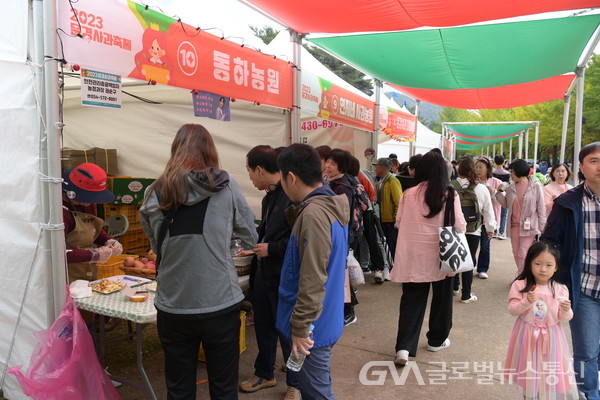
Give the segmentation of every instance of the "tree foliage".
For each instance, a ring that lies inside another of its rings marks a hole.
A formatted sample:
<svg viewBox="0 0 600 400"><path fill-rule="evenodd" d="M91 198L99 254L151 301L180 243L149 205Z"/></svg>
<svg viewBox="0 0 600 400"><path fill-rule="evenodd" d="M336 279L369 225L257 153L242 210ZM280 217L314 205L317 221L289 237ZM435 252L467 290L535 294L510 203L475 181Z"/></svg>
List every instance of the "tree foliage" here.
<svg viewBox="0 0 600 400"><path fill-rule="evenodd" d="M254 32L255 36L259 38L267 45L278 35L280 31L266 25L264 27L260 28L256 26L249 25L249 28Z"/></svg>

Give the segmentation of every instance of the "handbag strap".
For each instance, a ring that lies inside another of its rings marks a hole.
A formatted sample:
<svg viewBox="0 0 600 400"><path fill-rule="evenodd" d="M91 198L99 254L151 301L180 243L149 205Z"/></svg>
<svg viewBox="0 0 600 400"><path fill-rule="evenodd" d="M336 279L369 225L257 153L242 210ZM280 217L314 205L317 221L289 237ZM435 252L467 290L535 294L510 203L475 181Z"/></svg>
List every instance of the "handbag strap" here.
<svg viewBox="0 0 600 400"><path fill-rule="evenodd" d="M450 191L448 189L445 207L444 222L444 226L453 226L455 222L454 204L454 197Z"/></svg>

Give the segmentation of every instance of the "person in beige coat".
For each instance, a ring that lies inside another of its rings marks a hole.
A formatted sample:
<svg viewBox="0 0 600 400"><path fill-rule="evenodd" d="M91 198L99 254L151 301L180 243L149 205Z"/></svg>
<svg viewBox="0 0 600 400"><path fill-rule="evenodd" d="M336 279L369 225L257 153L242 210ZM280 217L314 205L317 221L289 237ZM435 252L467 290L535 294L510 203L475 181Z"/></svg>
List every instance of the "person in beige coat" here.
<svg viewBox="0 0 600 400"><path fill-rule="evenodd" d="M513 253L519 274L523 271L525 258L529 248L539 234L543 231L546 221L546 208L542 184L529 180L529 165L524 159L517 159L510 164L509 168L513 182L505 189L500 188L496 195L496 199L503 207L508 209L507 221L511 224L507 231L511 241Z"/></svg>

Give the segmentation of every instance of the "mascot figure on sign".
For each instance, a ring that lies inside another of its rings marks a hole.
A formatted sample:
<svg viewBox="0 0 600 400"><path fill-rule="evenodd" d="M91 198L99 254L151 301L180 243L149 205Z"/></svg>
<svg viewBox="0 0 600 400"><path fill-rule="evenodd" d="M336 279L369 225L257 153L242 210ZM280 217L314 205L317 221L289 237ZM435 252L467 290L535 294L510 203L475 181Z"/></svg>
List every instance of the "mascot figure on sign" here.
<svg viewBox="0 0 600 400"><path fill-rule="evenodd" d="M163 84L168 84L171 79L170 65L167 60L166 39L165 34L160 31L157 24L152 24L144 32L142 38L143 49L135 55L135 61L136 66L130 77Z"/></svg>

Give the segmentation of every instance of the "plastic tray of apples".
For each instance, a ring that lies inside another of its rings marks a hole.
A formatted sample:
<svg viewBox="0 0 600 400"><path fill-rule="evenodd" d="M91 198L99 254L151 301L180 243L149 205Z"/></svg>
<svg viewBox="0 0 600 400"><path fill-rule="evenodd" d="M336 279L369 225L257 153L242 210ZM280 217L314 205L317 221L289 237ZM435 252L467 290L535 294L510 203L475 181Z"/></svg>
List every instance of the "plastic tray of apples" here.
<svg viewBox="0 0 600 400"><path fill-rule="evenodd" d="M132 257L128 257L123 260L123 266L118 267L127 274L137 276L154 279L156 276L156 264L155 266L156 255L151 249L146 256L141 258L140 260L136 260Z"/></svg>

